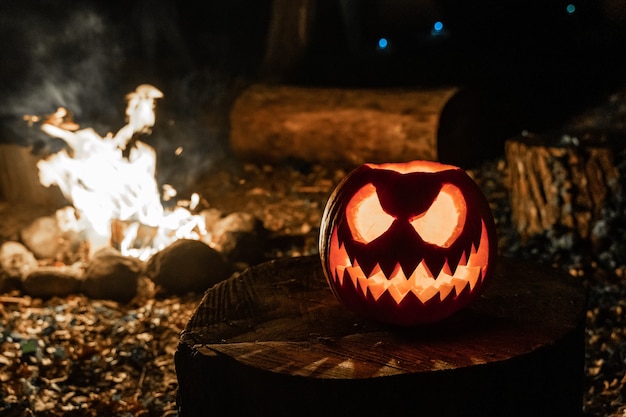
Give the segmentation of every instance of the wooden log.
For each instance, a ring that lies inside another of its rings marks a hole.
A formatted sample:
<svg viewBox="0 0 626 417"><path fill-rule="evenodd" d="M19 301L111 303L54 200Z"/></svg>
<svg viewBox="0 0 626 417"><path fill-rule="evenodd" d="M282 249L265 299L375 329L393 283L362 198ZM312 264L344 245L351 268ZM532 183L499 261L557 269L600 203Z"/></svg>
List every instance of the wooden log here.
<svg viewBox="0 0 626 417"><path fill-rule="evenodd" d="M508 186L510 194L512 223L523 239L554 229L576 232L583 239L590 238L595 225L602 216L602 211L609 197L620 192L619 175L616 158L616 149L608 144L588 137L584 140L584 135L562 136L568 141L559 141L555 137L529 135L513 138L505 142L505 152L508 169Z"/></svg>
<svg viewBox="0 0 626 417"><path fill-rule="evenodd" d="M0 197L5 201L12 203L23 203L47 207L54 209L61 207L67 203L60 190L56 186L48 188L43 186L39 181L38 170L36 164L38 160L32 153L30 148L13 144L0 144Z"/></svg>
<svg viewBox="0 0 626 417"><path fill-rule="evenodd" d="M476 158L481 138L477 114L477 106L471 94L456 87L406 90L347 89L337 88L310 88L287 86L253 85L243 92L234 103L230 117L231 125L230 142L234 153L242 159L265 163L281 163L289 160L357 165L366 162L408 161L416 159L437 160L462 166L468 165Z"/></svg>
<svg viewBox="0 0 626 417"><path fill-rule="evenodd" d="M437 324L413 328L394 328L360 319L338 303L325 281L318 256L271 261L251 268L209 289L182 334L175 360L178 383L178 404L181 417L214 415L257 416L435 415L440 416L575 416L582 414L585 292L561 271L509 259L500 260L493 280L482 297L468 308Z"/></svg>

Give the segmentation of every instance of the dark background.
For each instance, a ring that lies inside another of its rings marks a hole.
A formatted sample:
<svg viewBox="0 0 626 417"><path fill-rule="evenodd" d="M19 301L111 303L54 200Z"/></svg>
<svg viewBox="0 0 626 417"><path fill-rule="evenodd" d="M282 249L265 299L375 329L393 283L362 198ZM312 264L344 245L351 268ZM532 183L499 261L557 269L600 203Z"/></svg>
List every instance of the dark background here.
<svg viewBox="0 0 626 417"><path fill-rule="evenodd" d="M179 2L164 0L97 1L93 0L13 0L0 2L0 141L32 145L49 152L54 150L54 142L32 131L16 129L16 121L26 114L48 114L61 105L71 110L82 127L94 127L101 135L123 126L124 95L142 83L152 83L166 94L159 104L154 141L166 166L168 155L181 143L190 151L185 167L211 168L213 161L228 154L228 110L238 92L250 82L266 81L295 84L352 87L409 87L439 85L457 85L478 92L487 121L502 139L526 129L536 132L556 127L573 114L592 105L623 82L624 66L622 57L626 38L626 7L618 0L585 0L581 1L539 0L516 1L408 0L295 0L288 2L265 0L213 0L202 2ZM287 19L301 16L276 11L290 2L306 9L310 23L306 48L298 58L286 52L273 60L290 64L286 70L268 75L265 59L271 19ZM441 20L445 29L434 34L433 23ZM387 49L377 47L381 36L389 40ZM575 5L575 13L565 11L568 4ZM182 175L161 171L160 176Z"/></svg>

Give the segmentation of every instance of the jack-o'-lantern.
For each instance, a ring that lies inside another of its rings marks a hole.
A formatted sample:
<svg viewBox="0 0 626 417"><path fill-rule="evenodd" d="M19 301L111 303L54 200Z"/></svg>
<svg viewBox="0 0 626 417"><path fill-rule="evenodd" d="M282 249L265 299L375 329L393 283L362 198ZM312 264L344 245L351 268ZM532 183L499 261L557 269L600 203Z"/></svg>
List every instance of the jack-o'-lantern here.
<svg viewBox="0 0 626 417"><path fill-rule="evenodd" d="M323 269L329 284L337 298L347 307L362 316L396 325L414 325L442 320L464 307L480 294L494 267L497 245L495 227L490 207L482 191L466 172L457 167L429 161L413 161L404 163L364 164L347 175L336 188L327 202L321 223L319 246Z"/></svg>

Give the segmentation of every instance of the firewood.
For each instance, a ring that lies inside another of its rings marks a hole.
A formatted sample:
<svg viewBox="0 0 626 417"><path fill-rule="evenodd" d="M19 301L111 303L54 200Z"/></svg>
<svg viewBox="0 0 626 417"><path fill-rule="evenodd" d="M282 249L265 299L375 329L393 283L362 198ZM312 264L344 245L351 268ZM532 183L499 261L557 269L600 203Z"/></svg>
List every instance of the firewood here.
<svg viewBox="0 0 626 417"><path fill-rule="evenodd" d="M477 108L470 94L456 87L393 90L324 88L309 88L289 86L252 85L239 96L231 111L231 128L230 141L233 151L242 159L266 163L293 161L332 163L355 165L365 162L407 161L417 159L438 160L463 166L473 161L480 151L480 137L478 123Z"/></svg>

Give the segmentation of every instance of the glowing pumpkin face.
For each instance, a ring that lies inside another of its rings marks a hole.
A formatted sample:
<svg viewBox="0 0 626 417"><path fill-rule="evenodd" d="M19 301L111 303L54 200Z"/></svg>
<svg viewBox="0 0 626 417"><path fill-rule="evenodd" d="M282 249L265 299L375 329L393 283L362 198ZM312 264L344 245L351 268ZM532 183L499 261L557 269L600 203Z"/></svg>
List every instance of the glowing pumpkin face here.
<svg viewBox="0 0 626 417"><path fill-rule="evenodd" d="M410 325L433 322L447 317L465 306L480 293L493 270L497 246L493 218L487 201L480 189L464 171L456 167L428 161L414 161L405 163L363 165L352 172L339 184L329 199L322 220L319 245L324 272L332 290L342 303L360 315L396 325Z"/></svg>

